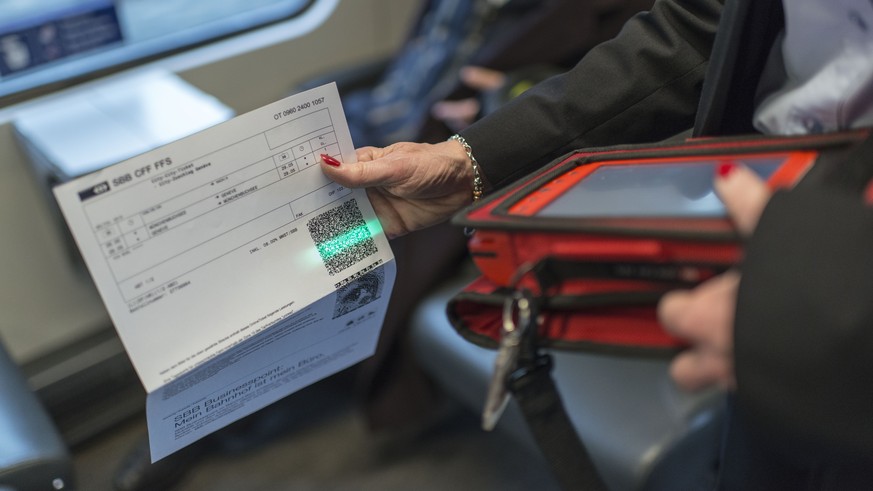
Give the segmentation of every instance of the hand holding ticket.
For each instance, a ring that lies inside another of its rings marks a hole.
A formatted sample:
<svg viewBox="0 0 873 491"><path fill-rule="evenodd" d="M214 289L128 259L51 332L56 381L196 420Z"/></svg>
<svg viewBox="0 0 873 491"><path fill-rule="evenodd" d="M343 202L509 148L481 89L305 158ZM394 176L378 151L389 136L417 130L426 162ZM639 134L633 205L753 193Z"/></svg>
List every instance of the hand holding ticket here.
<svg viewBox="0 0 873 491"><path fill-rule="evenodd" d="M209 129L55 188L56 197L140 379L148 392L148 423L154 461L280 398L368 357L374 350L394 280L394 257L364 191L348 189L327 179L317 166L322 154L346 162L354 161L355 153L335 85L330 84L284 99Z"/></svg>

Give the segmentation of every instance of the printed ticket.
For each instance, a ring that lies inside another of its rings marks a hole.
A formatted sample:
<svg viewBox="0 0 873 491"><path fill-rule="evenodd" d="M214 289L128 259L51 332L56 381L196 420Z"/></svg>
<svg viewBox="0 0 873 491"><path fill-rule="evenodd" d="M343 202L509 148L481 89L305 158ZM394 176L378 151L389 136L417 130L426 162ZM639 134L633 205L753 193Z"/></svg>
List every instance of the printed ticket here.
<svg viewBox="0 0 873 491"><path fill-rule="evenodd" d="M322 154L350 163L356 156L335 84L330 84L292 96L183 139L54 188L58 202L121 339L148 394L147 413L153 462L248 414L373 354L394 281L395 266L389 245L364 191L345 188L327 179L318 167Z"/></svg>

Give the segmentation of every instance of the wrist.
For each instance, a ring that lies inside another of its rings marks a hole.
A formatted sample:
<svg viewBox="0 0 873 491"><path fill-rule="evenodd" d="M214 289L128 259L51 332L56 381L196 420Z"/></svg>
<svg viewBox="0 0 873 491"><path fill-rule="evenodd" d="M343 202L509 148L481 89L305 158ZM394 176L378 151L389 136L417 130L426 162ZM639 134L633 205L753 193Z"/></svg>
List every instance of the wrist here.
<svg viewBox="0 0 873 491"><path fill-rule="evenodd" d="M481 174L481 170L479 164L474 155L471 147L462 136L456 134L447 139L457 143L465 157L466 165L465 173L469 175L472 191L472 201L475 202L483 196L484 192L484 181Z"/></svg>

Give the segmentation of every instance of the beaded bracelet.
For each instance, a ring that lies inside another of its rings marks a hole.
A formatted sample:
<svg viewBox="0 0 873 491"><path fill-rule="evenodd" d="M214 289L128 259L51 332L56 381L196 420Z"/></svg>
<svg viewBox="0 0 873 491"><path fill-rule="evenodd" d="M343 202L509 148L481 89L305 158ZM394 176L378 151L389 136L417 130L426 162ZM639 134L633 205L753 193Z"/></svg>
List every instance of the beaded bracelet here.
<svg viewBox="0 0 873 491"><path fill-rule="evenodd" d="M467 157L471 162L473 174L472 191L472 197L474 203L484 194L484 183L481 177L480 166L472 153L472 149L463 137L458 134L450 136L449 140L455 140L461 144L465 152Z"/></svg>

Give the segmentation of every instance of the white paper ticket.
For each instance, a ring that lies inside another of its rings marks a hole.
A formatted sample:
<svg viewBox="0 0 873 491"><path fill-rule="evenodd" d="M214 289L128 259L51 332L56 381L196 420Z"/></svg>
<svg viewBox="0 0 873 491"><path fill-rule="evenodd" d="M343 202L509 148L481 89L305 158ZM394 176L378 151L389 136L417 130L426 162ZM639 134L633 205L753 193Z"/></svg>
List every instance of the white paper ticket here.
<svg viewBox="0 0 873 491"><path fill-rule="evenodd" d="M273 401L373 354L394 278L393 255L364 191L343 188L325 177L318 166L323 154L350 163L356 156L335 84L329 84L279 101L209 129L55 188L55 195L130 358L149 395L149 423L155 460Z"/></svg>

